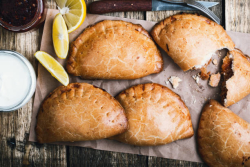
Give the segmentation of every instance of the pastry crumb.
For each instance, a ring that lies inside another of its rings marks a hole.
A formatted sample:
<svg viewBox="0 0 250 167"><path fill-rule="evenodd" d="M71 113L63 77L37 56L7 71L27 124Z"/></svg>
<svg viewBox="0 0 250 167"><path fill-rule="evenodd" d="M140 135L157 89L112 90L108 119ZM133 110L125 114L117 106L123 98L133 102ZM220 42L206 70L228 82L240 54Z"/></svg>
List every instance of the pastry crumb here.
<svg viewBox="0 0 250 167"><path fill-rule="evenodd" d="M197 84L199 84L200 76L200 74L199 74L192 76L194 80L195 80Z"/></svg>
<svg viewBox="0 0 250 167"><path fill-rule="evenodd" d="M219 64L218 63L217 59L213 59L213 64L215 65Z"/></svg>
<svg viewBox="0 0 250 167"><path fill-rule="evenodd" d="M218 73L216 74L212 74L210 77L209 85L212 87L217 87L218 86L220 81L221 75L222 74Z"/></svg>
<svg viewBox="0 0 250 167"><path fill-rule="evenodd" d="M169 83L169 81L165 81L166 85L170 84Z"/></svg>
<svg viewBox="0 0 250 167"><path fill-rule="evenodd" d="M169 81L172 85L175 90L179 85L179 84L182 80L178 77L174 76L171 76L169 80Z"/></svg>
<svg viewBox="0 0 250 167"><path fill-rule="evenodd" d="M222 56L220 51L219 50L218 56L221 57Z"/></svg>

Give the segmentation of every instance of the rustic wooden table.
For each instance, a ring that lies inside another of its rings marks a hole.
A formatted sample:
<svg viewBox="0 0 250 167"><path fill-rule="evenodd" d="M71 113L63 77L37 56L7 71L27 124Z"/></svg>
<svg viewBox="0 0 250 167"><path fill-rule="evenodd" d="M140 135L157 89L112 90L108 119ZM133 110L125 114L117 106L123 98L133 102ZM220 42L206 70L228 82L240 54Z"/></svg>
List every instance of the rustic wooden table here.
<svg viewBox="0 0 250 167"><path fill-rule="evenodd" d="M15 166L97 166L172 166L207 166L202 163L197 163L146 156L111 152L95 150L88 148L73 147L52 145L42 145L35 143L31 143L27 141L29 133L32 111L33 100L30 100L30 102L22 108L17 111L6 113L0 113L0 167ZM222 20L222 24L227 30L248 33L250 33L250 0L209 0L212 1L219 1L220 5L213 7L213 10L216 14ZM43 27L35 31L19 34L10 32L0 27L0 49L7 49L16 51L26 56L36 69L38 64L33 55L40 48L41 36L43 31ZM168 16L178 13L178 11L162 11L160 12L134 12L114 13L108 15L123 17L153 21L158 21L163 19ZM56 8L54 0L48 0L48 8ZM87 0L87 3L89 3L94 0Z"/></svg>

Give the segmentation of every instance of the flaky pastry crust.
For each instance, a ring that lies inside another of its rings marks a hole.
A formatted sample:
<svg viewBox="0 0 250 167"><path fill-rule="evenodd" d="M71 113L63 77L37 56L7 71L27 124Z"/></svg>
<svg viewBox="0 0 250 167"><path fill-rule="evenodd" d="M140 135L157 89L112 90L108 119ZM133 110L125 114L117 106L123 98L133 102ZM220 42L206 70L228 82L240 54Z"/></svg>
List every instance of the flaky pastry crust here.
<svg viewBox="0 0 250 167"><path fill-rule="evenodd" d="M195 68L199 69L203 66L208 63L211 58L212 54L219 50L223 48L227 48L230 50L234 49L235 45L231 39L227 34L223 27L203 16L191 14L178 14L173 16L169 17L155 25L151 32L152 36L156 42L161 48L167 52L167 53L175 62L178 65L185 71Z"/></svg>
<svg viewBox="0 0 250 167"><path fill-rule="evenodd" d="M221 104L214 100L210 100L205 106L202 112L199 124L197 140L198 140L198 149L202 159L211 167L250 167L250 124L239 117L227 108L223 107Z"/></svg>
<svg viewBox="0 0 250 167"><path fill-rule="evenodd" d="M228 53L227 57L224 58L223 63L224 64L226 59L232 59L229 61L232 61L232 65L230 67L233 73L233 76L227 80L225 82L223 86L226 86L226 96L222 97L222 101L225 107L231 106L232 105L236 103L245 97L249 94L250 94L250 64L249 57L243 54L243 52L237 49L236 49ZM225 73L222 74L225 75Z"/></svg>
<svg viewBox="0 0 250 167"><path fill-rule="evenodd" d="M146 30L142 26L123 21L105 20L85 29L83 32L71 45L67 63L67 71L74 76L80 76L84 79L136 79L155 73L161 72L163 68L163 60L157 47Z"/></svg>
<svg viewBox="0 0 250 167"><path fill-rule="evenodd" d="M116 135L123 132L127 129L127 120L125 115L124 110L117 100L114 99L111 95L104 91L92 85L85 83L73 83L66 86L61 86L56 89L45 99L40 108L37 118L36 133L38 142L43 143L48 143L58 141L77 141L94 140L111 137L111 136Z"/></svg>
<svg viewBox="0 0 250 167"><path fill-rule="evenodd" d="M179 96L166 87L155 83L149 84L143 84L132 87L126 90L119 94L116 98L121 104L124 107L128 121L128 130L125 132L112 138L113 139L126 143L134 145L143 146L163 145L174 141L180 139L188 138L194 135L190 114L188 109L184 103Z"/></svg>

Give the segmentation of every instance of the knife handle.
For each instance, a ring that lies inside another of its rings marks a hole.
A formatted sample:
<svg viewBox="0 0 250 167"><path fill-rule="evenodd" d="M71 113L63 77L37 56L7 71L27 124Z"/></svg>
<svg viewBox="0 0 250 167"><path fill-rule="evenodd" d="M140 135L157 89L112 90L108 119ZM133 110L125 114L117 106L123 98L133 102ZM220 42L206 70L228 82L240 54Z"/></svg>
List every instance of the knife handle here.
<svg viewBox="0 0 250 167"><path fill-rule="evenodd" d="M137 0L118 0L120 1L114 0L106 0L104 1L96 1L91 3L88 8L90 13L95 14L100 14L114 12L118 12L135 11L151 11L152 9L152 0L143 0L145 1Z"/></svg>

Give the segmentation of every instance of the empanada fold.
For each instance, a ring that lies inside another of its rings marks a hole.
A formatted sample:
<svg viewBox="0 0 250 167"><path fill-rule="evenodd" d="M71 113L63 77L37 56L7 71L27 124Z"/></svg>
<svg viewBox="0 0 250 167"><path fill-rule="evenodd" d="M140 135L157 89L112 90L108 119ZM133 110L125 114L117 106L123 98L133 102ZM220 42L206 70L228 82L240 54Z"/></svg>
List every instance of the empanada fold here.
<svg viewBox="0 0 250 167"><path fill-rule="evenodd" d="M77 141L96 140L106 138L122 133L127 130L127 119L125 115L124 110L120 103L117 101L110 95L106 92L92 85L85 83L70 83L67 87L63 86L59 87L53 91L50 95L46 97L40 108L37 118L36 133L38 142L43 143L48 143L58 141Z"/></svg>
<svg viewBox="0 0 250 167"><path fill-rule="evenodd" d="M245 55L244 54L243 52L237 49L234 50L230 52L229 52L227 56L223 59L223 62L221 70L222 70L223 79L221 91L221 97L223 105L226 107L230 106L239 101L245 97L250 93L250 64L249 57Z"/></svg>

